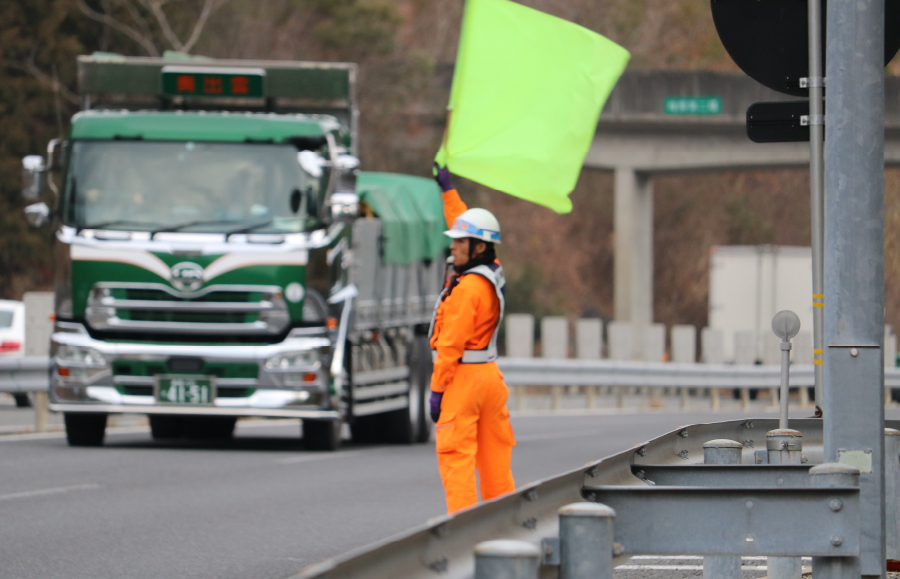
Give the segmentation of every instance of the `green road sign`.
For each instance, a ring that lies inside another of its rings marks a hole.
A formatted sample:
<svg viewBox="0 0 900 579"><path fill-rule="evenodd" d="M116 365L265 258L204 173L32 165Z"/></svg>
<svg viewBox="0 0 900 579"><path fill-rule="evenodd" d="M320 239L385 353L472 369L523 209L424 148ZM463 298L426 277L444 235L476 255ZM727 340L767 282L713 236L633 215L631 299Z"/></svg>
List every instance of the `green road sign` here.
<svg viewBox="0 0 900 579"><path fill-rule="evenodd" d="M714 115L722 113L722 98L715 96L702 96L700 97L666 97L664 104L664 112L668 115Z"/></svg>

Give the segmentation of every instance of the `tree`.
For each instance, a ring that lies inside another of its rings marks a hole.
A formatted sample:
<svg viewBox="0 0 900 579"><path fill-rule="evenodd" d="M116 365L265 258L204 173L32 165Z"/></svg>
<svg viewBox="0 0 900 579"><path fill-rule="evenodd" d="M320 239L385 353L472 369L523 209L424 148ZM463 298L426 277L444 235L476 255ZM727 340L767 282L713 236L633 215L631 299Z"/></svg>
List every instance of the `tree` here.
<svg viewBox="0 0 900 579"><path fill-rule="evenodd" d="M221 8L229 0L203 0L193 2L185 0L101 0L99 9L89 5L86 0L75 0L75 4L85 16L103 25L106 34L113 30L135 42L148 56L159 56L166 48L183 53L190 53L200 38L211 15Z"/></svg>

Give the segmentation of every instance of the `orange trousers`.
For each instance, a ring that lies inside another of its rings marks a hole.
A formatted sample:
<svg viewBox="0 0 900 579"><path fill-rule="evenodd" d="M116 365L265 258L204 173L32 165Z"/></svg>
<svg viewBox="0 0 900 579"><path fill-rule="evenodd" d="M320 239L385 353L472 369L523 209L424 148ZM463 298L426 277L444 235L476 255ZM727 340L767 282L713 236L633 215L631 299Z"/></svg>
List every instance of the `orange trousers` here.
<svg viewBox="0 0 900 579"><path fill-rule="evenodd" d="M506 406L508 391L496 363L481 364L458 364L452 380L447 386L442 401L440 418L436 426L436 447L438 464L444 488L449 514L477 504L476 469L478 473L482 500L488 500L515 490L515 485L511 470L511 454L515 441Z"/></svg>

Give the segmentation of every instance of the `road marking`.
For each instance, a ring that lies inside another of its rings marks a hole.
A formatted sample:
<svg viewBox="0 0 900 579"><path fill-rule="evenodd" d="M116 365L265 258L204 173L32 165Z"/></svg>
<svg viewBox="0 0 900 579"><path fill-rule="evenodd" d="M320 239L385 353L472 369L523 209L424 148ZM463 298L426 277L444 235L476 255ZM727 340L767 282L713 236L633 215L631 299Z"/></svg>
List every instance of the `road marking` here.
<svg viewBox="0 0 900 579"><path fill-rule="evenodd" d="M658 570L703 571L703 565L626 565L628 564L616 567L617 570ZM751 566L741 565L741 571L763 571L767 570L767 566Z"/></svg>
<svg viewBox="0 0 900 579"><path fill-rule="evenodd" d="M99 488L100 484L91 483L86 484L65 487L61 487L4 494L0 495L0 501L4 501L57 494L64 494L72 491L91 490Z"/></svg>
<svg viewBox="0 0 900 579"><path fill-rule="evenodd" d="M322 460L330 460L334 459L347 458L362 454L372 455L374 453L370 451L347 451L345 452L337 452L318 454L312 454L280 459L276 462L280 464L294 464L310 462Z"/></svg>
<svg viewBox="0 0 900 579"><path fill-rule="evenodd" d="M573 438L577 437L596 436L600 435L599 431L595 429L585 430L565 431L517 436L516 437L516 442L524 442L542 440L547 440L565 438Z"/></svg>

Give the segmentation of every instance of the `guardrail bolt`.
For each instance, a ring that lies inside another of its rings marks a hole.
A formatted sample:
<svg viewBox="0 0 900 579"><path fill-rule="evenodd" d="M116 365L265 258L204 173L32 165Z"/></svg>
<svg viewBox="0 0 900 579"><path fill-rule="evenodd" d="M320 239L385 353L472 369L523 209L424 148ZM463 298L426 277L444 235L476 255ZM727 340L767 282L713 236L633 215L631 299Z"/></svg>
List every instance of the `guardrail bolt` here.
<svg viewBox="0 0 900 579"><path fill-rule="evenodd" d="M597 503L574 503L563 507L559 511L560 555L559 579L612 579L613 571L613 554L615 547L613 522L616 514L613 508Z"/></svg>
<svg viewBox="0 0 900 579"><path fill-rule="evenodd" d="M715 439L707 442L703 445L704 457L704 464L721 465L728 465L741 464L744 444L733 440L725 439ZM703 579L740 579L741 573L741 557L729 556L705 556L703 562ZM748 509L752 508L752 501L747 501L746 505Z"/></svg>
<svg viewBox="0 0 900 579"><path fill-rule="evenodd" d="M497 540L479 543L475 548L475 579L537 579L541 556L539 548L533 544L521 541L505 540Z"/></svg>

